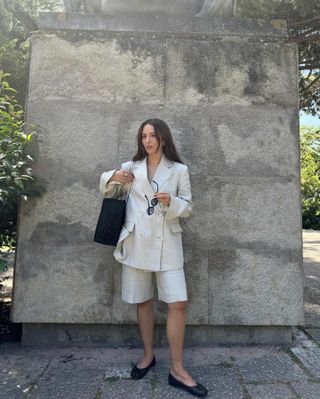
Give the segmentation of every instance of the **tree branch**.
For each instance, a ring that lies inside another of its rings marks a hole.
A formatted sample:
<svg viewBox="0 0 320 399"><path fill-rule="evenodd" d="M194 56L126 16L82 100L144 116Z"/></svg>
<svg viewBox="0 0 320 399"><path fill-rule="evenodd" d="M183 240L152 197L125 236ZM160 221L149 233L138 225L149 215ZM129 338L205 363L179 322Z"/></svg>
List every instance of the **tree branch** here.
<svg viewBox="0 0 320 399"><path fill-rule="evenodd" d="M294 35L291 36L291 40L298 43L304 42L313 43L319 41L320 41L320 31L319 34L315 35L311 37L307 37L303 35L294 36Z"/></svg>
<svg viewBox="0 0 320 399"><path fill-rule="evenodd" d="M301 90L301 93L304 93L310 90L311 87L315 85L320 78L320 73L310 84Z"/></svg>
<svg viewBox="0 0 320 399"><path fill-rule="evenodd" d="M312 34L314 32L319 33L320 31L320 26L316 27L305 27L305 29L295 30L293 30L293 34L296 36L304 36Z"/></svg>
<svg viewBox="0 0 320 399"><path fill-rule="evenodd" d="M298 21L287 21L288 27L296 27L300 26L309 25L309 23L315 21L320 23L320 17L318 16L304 20Z"/></svg>
<svg viewBox="0 0 320 399"><path fill-rule="evenodd" d="M308 70L319 69L320 67L320 63L316 64L310 64L304 65L306 64L300 64L299 66L299 70Z"/></svg>

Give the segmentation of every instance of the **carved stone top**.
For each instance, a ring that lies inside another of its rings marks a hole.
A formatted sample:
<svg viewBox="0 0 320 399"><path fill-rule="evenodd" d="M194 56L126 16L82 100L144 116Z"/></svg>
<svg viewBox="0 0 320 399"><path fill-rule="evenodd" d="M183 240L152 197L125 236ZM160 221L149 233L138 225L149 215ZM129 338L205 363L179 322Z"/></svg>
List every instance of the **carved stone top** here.
<svg viewBox="0 0 320 399"><path fill-rule="evenodd" d="M65 8L65 13L76 13L80 12L111 15L157 15L180 16L180 17L187 16L191 17L194 16L208 17L213 16L231 16L235 15L236 5L236 0L64 0Z"/></svg>

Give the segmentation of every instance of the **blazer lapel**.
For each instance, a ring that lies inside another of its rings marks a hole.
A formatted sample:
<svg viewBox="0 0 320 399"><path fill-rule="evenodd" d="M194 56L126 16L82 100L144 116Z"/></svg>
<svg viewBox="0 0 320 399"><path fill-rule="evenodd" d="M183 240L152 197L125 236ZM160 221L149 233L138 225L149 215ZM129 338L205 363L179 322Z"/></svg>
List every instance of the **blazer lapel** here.
<svg viewBox="0 0 320 399"><path fill-rule="evenodd" d="M133 167L132 171L137 179L136 182L145 193L148 197L152 198L154 193L156 190L156 186L154 183L150 184L148 180L147 167L147 156L144 159L136 163ZM163 155L154 175L153 180L156 181L159 187L159 191L161 191L161 187L166 180L170 177L171 173L171 169L174 165L174 163L167 159L163 153Z"/></svg>
<svg viewBox="0 0 320 399"><path fill-rule="evenodd" d="M163 155L154 175L153 180L156 181L159 187L159 191L161 191L161 187L164 183L170 176L172 172L171 168L174 166L174 163L167 159L164 154Z"/></svg>
<svg viewBox="0 0 320 399"><path fill-rule="evenodd" d="M148 180L147 175L146 156L143 160L135 162L133 168L132 173L134 174L135 178L134 180L139 187L142 193L146 195L150 200L153 196L154 192Z"/></svg>

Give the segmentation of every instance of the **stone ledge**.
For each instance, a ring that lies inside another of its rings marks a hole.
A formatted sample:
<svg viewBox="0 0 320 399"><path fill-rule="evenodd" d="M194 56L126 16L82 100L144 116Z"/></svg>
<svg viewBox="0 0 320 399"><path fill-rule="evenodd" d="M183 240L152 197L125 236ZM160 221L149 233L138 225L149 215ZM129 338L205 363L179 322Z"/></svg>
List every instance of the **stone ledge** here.
<svg viewBox="0 0 320 399"><path fill-rule="evenodd" d="M41 30L57 30L114 31L145 32L164 33L173 33L221 35L265 36L286 37L288 36L285 20L258 20L238 18L234 17L230 18L214 17L183 17L155 15L149 16L122 15L112 16L95 14L73 13L75 14L46 12L41 12L39 18L38 25Z"/></svg>
<svg viewBox="0 0 320 399"><path fill-rule="evenodd" d="M108 324L70 324L48 323L23 323L23 330L21 344L23 346L43 346L50 345L67 346L76 345L101 344L113 346L125 346L129 345L138 346L142 346L137 324L131 324L116 325ZM205 325L199 326L187 325L185 333L185 346L192 345L230 345L249 344L278 345L291 344L292 340L292 326L215 326ZM159 346L168 345L166 334L166 326L157 324L154 331L154 343Z"/></svg>

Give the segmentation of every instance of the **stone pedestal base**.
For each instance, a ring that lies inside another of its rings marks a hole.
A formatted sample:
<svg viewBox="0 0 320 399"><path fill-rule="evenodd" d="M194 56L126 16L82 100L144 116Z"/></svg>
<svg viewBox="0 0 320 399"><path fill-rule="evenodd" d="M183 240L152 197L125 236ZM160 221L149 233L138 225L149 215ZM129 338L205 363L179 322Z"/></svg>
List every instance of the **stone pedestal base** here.
<svg viewBox="0 0 320 399"><path fill-rule="evenodd" d="M103 344L109 346L138 346L142 345L137 325L85 324L61 324L39 323L23 323L22 346L42 346L51 345L64 346L96 344ZM224 345L258 344L271 345L279 345L290 344L292 340L292 326L210 326L206 325L198 326L191 325L186 327L185 336L185 346ZM165 325L155 325L154 345L158 346L163 346L168 345Z"/></svg>
<svg viewBox="0 0 320 399"><path fill-rule="evenodd" d="M189 299L185 345L246 344L286 344L291 342L291 326L304 325L303 288L304 275L302 251L299 147L298 46L289 39L284 21L258 21L236 18L167 16L72 14L48 12L39 17L39 30L31 34L31 58L28 87L27 124L37 126L38 142L33 145L34 173L46 182L46 191L42 196L21 201L18 222L18 242L15 264L14 289L11 321L23 323L23 344L69 344L142 345L136 323L136 308L121 299L122 268L114 261L113 249L94 242L93 238L102 200L98 185L102 173L117 168L134 155L138 128L144 119L156 117L164 120L170 127L178 152L189 169L194 208L191 218L180 218L183 230L184 264ZM155 305L156 345L167 344L165 328L167 305L159 300Z"/></svg>

